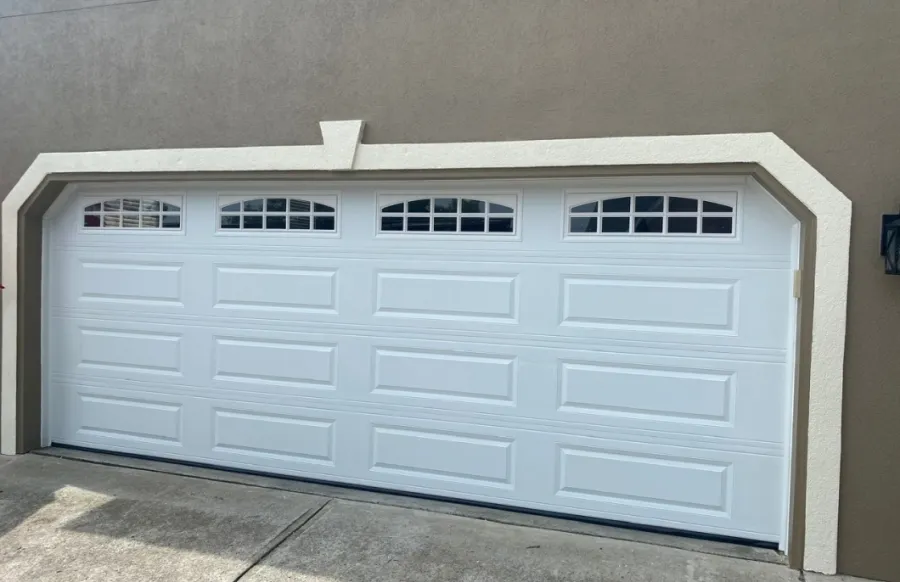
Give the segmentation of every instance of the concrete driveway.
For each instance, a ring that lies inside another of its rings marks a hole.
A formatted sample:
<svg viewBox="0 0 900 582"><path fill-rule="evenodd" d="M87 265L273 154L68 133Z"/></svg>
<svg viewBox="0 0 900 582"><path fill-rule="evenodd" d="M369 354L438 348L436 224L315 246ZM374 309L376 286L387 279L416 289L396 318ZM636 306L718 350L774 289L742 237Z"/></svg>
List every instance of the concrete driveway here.
<svg viewBox="0 0 900 582"><path fill-rule="evenodd" d="M52 449L47 452L0 460L0 581L131 581L290 582L464 581L468 582L591 581L731 581L776 582L800 580L800 574L783 566L773 552L629 531L568 521L259 476L253 476L91 453Z"/></svg>

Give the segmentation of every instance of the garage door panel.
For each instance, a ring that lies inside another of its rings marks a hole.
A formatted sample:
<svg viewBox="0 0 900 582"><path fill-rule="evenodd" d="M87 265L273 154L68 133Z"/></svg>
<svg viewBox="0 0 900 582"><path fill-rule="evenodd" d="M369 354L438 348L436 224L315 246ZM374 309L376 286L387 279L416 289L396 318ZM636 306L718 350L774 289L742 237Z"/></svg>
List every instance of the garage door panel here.
<svg viewBox="0 0 900 582"><path fill-rule="evenodd" d="M217 264L213 266L214 288L213 307L217 309L244 311L267 311L277 313L314 313L337 314L337 284L338 270L334 268L319 268L288 266L256 266Z"/></svg>
<svg viewBox="0 0 900 582"><path fill-rule="evenodd" d="M215 406L212 410L213 420L212 451L216 453L253 458L262 458L297 465L314 464L335 467L335 419L330 415L319 413L307 415L295 415L283 409L276 412L247 411L245 407L237 407L230 403L227 407Z"/></svg>
<svg viewBox="0 0 900 582"><path fill-rule="evenodd" d="M506 274L469 273L455 272L378 271L376 275L376 304L375 315L408 318L420 318L440 321L449 319L468 322L499 321L515 323L518 318L516 275Z"/></svg>
<svg viewBox="0 0 900 582"><path fill-rule="evenodd" d="M561 268L557 275L560 282L560 318L557 333L573 336L615 338L630 340L742 347L783 348L788 331L788 320L783 316L789 307L790 273L780 270L697 269L670 267L664 270L615 267L606 267L601 275L585 273L583 269Z"/></svg>
<svg viewBox="0 0 900 582"><path fill-rule="evenodd" d="M557 411L555 418L572 422L588 422L673 433L718 436L739 442L783 444L784 409L787 404L782 395L781 387L785 381L783 365L765 362L676 358L637 354L563 352L557 359L557 387L553 409Z"/></svg>
<svg viewBox="0 0 900 582"><path fill-rule="evenodd" d="M161 448L172 451L185 449L185 412L183 399L176 395L158 394L142 392L123 392L96 386L86 386L71 382L57 382L52 403L54 417L57 421L53 428L53 437L59 442L72 442L90 444L116 444L150 450Z"/></svg>
<svg viewBox="0 0 900 582"><path fill-rule="evenodd" d="M440 424L437 429L432 422L428 427L413 427L408 424L372 423L370 438L372 452L368 470L381 475L387 474L400 481L422 482L436 481L513 490L513 476L514 438L487 434L483 428L465 425Z"/></svg>
<svg viewBox="0 0 900 582"><path fill-rule="evenodd" d="M300 339L280 340L261 338L216 336L212 337L214 365L212 383L234 383L254 386L265 385L302 389L336 390L337 372L337 344L311 342Z"/></svg>
<svg viewBox="0 0 900 582"><path fill-rule="evenodd" d="M514 406L517 385L515 356L477 353L462 351L388 348L375 346L374 351L374 375L371 392L375 395L393 397L406 401L409 397L426 399L432 402L481 403L492 405Z"/></svg>
<svg viewBox="0 0 900 582"><path fill-rule="evenodd" d="M673 277L662 279L627 277L618 278L562 275L562 326L571 326L643 329L662 329L666 331L696 334L735 334L737 280L705 280Z"/></svg>
<svg viewBox="0 0 900 582"><path fill-rule="evenodd" d="M560 410L575 414L640 415L680 423L694 423L699 422L721 426L733 425L734 374L705 371L685 371L674 369L632 366L587 364L582 362L562 362L559 395Z"/></svg>
<svg viewBox="0 0 900 582"><path fill-rule="evenodd" d="M185 292L190 269L185 260L173 259L172 254L126 254L87 252L74 249L59 252L67 258L60 277L57 281L66 281L67 288L64 293L59 293L60 300L54 303L57 308L95 310L126 313L136 311L176 313L184 312L190 301Z"/></svg>
<svg viewBox="0 0 900 582"><path fill-rule="evenodd" d="M661 525L667 522L672 526L695 522L711 528L732 529L734 536L776 540L778 528L782 508L776 504L758 504L761 499L778 499L781 495L779 477L784 469L779 454L764 455L671 446L663 444L627 443L619 441L560 436L556 448L557 478L554 495L558 502L572 509L600 511L612 519L639 520L643 519L660 520Z"/></svg>
<svg viewBox="0 0 900 582"><path fill-rule="evenodd" d="M630 453L617 450L568 446L560 446L558 452L559 473L557 495L561 497L594 500L601 502L618 503L625 506L647 504L660 506L672 511L700 512L709 515L727 516L729 501L729 475L732 464L692 458L649 454ZM599 473L608 476L601 483L595 478Z"/></svg>
<svg viewBox="0 0 900 582"><path fill-rule="evenodd" d="M198 331L173 325L150 324L98 319L80 319L65 317L52 317L55 331L50 340L56 364L54 372L70 375L94 378L133 378L153 382L161 380L181 383L199 380L196 354L205 347L202 336ZM202 361L208 361L208 355Z"/></svg>
<svg viewBox="0 0 900 582"><path fill-rule="evenodd" d="M100 322L88 321L77 327L69 336L76 342L68 352L77 370L85 374L132 374L144 376L161 376L184 377L184 333L176 328L168 328L142 329L138 326L110 326Z"/></svg>

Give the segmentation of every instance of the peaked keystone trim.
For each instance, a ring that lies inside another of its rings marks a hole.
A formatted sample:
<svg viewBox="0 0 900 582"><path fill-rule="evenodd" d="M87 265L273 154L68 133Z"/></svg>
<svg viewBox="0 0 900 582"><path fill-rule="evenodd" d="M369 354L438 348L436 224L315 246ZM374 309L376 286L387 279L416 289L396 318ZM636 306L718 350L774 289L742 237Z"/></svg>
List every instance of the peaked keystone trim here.
<svg viewBox="0 0 900 582"><path fill-rule="evenodd" d="M333 170L352 170L364 126L364 122L360 120L353 121L340 121L320 122L320 127L323 137L326 159Z"/></svg>
<svg viewBox="0 0 900 582"><path fill-rule="evenodd" d="M2 295L2 345L0 381L0 453L13 454L16 450L16 406L18 291L18 215L22 206L50 175L219 172L410 170L639 166L755 163L766 170L816 217L816 249L813 329L811 350L804 567L829 574L836 571L840 470L842 394L851 211L851 202L814 168L775 135L770 133L426 144L359 144L363 121L338 121L321 123L324 145L233 148L149 150L76 153L47 153L38 156L2 203L2 283L7 287Z"/></svg>

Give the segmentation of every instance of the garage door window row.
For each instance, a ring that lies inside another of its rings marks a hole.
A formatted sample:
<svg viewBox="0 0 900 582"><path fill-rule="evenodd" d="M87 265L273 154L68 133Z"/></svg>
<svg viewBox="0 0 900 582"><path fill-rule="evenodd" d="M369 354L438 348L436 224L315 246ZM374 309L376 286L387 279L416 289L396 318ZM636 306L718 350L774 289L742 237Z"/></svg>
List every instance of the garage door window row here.
<svg viewBox="0 0 900 582"><path fill-rule="evenodd" d="M511 206L473 198L439 197L431 197L398 202L382 206L380 213L380 231L388 233L416 233L511 234L515 232L515 209Z"/></svg>
<svg viewBox="0 0 900 582"><path fill-rule="evenodd" d="M688 236L692 235L709 236L729 236L734 234L735 216L735 206L700 198L664 195L630 195L604 198L570 205L568 215L568 235L600 235L657 234Z"/></svg>
<svg viewBox="0 0 900 582"><path fill-rule="evenodd" d="M182 220L181 213L181 206L149 197L137 197L133 198L115 198L90 203L83 208L83 228L88 229L180 229Z"/></svg>

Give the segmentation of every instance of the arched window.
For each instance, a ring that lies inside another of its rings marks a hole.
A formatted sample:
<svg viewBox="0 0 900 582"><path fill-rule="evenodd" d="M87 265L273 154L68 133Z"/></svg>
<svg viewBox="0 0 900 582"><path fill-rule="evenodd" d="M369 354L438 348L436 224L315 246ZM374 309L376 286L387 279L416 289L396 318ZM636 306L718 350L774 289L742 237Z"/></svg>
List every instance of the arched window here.
<svg viewBox="0 0 900 582"><path fill-rule="evenodd" d="M180 204L175 204L151 197L133 197L108 199L88 204L83 208L83 227L87 229L180 229L182 224L182 209Z"/></svg>
<svg viewBox="0 0 900 582"><path fill-rule="evenodd" d="M736 194L725 193L706 195L664 195L648 194L600 196L585 201L585 195L578 195L576 200L569 199L567 206L567 235L629 235L718 236L732 236L735 230Z"/></svg>
<svg viewBox="0 0 900 582"><path fill-rule="evenodd" d="M516 199L514 195L502 196L502 204L491 197L485 199L462 197L440 196L410 199L403 201L392 201L380 204L379 221L379 231L383 233L490 234L514 234L516 230Z"/></svg>
<svg viewBox="0 0 900 582"><path fill-rule="evenodd" d="M224 230L249 231L336 232L336 198L332 196L287 197L283 196L244 198L231 196L222 196L219 201L219 229Z"/></svg>

